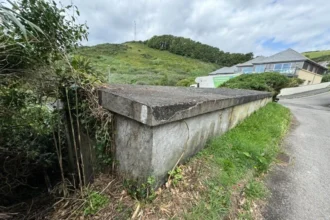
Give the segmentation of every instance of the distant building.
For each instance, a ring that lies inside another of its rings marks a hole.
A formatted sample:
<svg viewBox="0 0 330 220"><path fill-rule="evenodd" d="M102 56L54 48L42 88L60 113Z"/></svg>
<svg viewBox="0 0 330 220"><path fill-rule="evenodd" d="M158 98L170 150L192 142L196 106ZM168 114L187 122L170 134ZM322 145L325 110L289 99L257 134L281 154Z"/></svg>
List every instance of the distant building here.
<svg viewBox="0 0 330 220"><path fill-rule="evenodd" d="M313 61L292 49L288 49L268 57L258 57L253 60L247 62L249 65L241 64L237 64L238 72L247 73L253 73L274 72L278 72L287 75L295 75L296 71L300 69L306 70L312 73L321 74L326 73L324 72L328 69L323 66Z"/></svg>
<svg viewBox="0 0 330 220"><path fill-rule="evenodd" d="M199 77L195 79L198 84L197 79L200 81L211 81L217 76L223 76L223 79L229 79L229 77L224 77L229 75L233 76L237 76L241 74L251 74L269 72L278 72L282 74L286 75L290 77L297 77L305 80L304 84L316 84L321 82L322 76L328 69L324 63L321 64L313 61L292 49L287 49L287 50L280 52L268 57L259 56L251 60L244 63L238 64L231 67L224 67L210 73L209 74L210 79L206 80Z"/></svg>
<svg viewBox="0 0 330 220"><path fill-rule="evenodd" d="M208 74L210 75L214 75L227 74L234 74L238 72L237 69L238 71L236 64L235 66L229 67L224 67L220 69L214 71Z"/></svg>
<svg viewBox="0 0 330 220"><path fill-rule="evenodd" d="M328 66L330 63L329 61L321 61L323 62L318 62L319 65L320 63L320 65L325 67L328 68Z"/></svg>
<svg viewBox="0 0 330 220"><path fill-rule="evenodd" d="M222 84L230 79L238 76L242 74L239 73L237 74L223 74L206 76L198 77L194 80L197 84L196 88L197 87L206 88L216 88L220 86Z"/></svg>

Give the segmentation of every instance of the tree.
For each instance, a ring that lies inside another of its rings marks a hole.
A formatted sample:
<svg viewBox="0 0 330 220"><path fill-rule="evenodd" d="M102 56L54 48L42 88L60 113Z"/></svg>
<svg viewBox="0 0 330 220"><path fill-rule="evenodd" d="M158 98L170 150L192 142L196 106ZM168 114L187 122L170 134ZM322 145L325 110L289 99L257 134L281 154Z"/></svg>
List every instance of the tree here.
<svg viewBox="0 0 330 220"><path fill-rule="evenodd" d="M77 47L82 40L87 39L88 32L86 24L75 24L76 18L80 14L76 6L70 5L64 7L57 5L55 1L37 0L22 0L11 3L12 10L0 5L1 18L4 18L4 25L0 30L2 43L0 49L0 69L1 73L8 73L16 71L20 72L24 69L51 63L62 59L61 55L71 51ZM72 14L69 18L65 14Z"/></svg>
<svg viewBox="0 0 330 220"><path fill-rule="evenodd" d="M179 55L201 60L207 62L215 63L221 66L231 66L236 64L245 62L253 58L253 53L242 54L240 53L225 53L218 48L214 47L194 41L188 38L178 37L170 35L164 35L160 36L155 36L150 39L146 41L147 46L156 49L162 50L166 50L172 53Z"/></svg>
<svg viewBox="0 0 330 220"><path fill-rule="evenodd" d="M39 181L30 181L47 175L48 169L55 173L59 170L58 166L59 156L58 150L64 149L65 141L64 135L65 129L61 128L62 121L58 109L51 111L49 97L53 101L57 99L58 90L65 80L73 76L74 68L79 72L83 70L90 71L89 63L82 60L70 63L67 53L75 49L83 39L87 39L87 26L83 24L76 24L76 16L79 16L79 11L75 6L71 5L65 7L59 6L53 1L41 0L22 0L11 3L12 9L7 8L0 4L0 18L3 23L0 27L0 125L0 165L5 172L0 172L0 195L1 199L0 205L22 199L26 194L25 190L31 186L41 186ZM64 16L70 12L75 14L70 17ZM87 78L88 83L94 79Z"/></svg>

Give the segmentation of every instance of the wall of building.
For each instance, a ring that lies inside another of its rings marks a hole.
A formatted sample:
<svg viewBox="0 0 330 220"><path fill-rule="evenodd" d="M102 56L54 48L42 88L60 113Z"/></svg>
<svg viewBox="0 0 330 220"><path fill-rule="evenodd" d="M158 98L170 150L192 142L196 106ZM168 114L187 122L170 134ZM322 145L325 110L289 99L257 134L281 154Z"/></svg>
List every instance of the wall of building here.
<svg viewBox="0 0 330 220"><path fill-rule="evenodd" d="M305 61L298 61L294 62L277 62L280 63L291 63L291 67L292 69L297 68L303 68L304 62ZM271 72L274 68L275 64L278 64L276 63L267 63L265 64L259 64L261 65L265 65L265 71L267 72ZM256 71L256 68L257 64L252 66L253 67L253 71ZM243 67L238 67L238 71L241 72Z"/></svg>
<svg viewBox="0 0 330 220"><path fill-rule="evenodd" d="M313 72L319 74L324 74L325 70L325 69L319 66L314 63L309 61L305 61L303 67L303 69L307 70L311 72Z"/></svg>
<svg viewBox="0 0 330 220"><path fill-rule="evenodd" d="M291 68L302 68L304 63L303 61L299 61L297 62L284 62L272 63L266 64L266 69L269 70L273 70L274 68L275 64L282 63L291 63Z"/></svg>
<svg viewBox="0 0 330 220"><path fill-rule="evenodd" d="M322 75L317 74L303 69L299 69L296 72L296 76L297 74L298 78L305 80L303 85L306 85L317 84L321 83L322 79Z"/></svg>
<svg viewBox="0 0 330 220"><path fill-rule="evenodd" d="M225 82L232 78L239 76L241 74L223 74L219 75L212 75L208 76L198 77L195 79L195 82L198 83L200 88L216 88L218 87Z"/></svg>

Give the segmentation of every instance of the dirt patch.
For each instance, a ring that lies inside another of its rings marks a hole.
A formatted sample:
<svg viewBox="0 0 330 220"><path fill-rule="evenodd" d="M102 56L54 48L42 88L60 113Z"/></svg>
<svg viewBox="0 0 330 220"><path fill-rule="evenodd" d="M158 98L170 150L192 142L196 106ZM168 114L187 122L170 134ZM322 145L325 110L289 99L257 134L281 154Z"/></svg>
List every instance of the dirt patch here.
<svg viewBox="0 0 330 220"><path fill-rule="evenodd" d="M281 165L287 165L289 164L291 160L290 156L285 153L279 153L276 159L277 159L278 163Z"/></svg>

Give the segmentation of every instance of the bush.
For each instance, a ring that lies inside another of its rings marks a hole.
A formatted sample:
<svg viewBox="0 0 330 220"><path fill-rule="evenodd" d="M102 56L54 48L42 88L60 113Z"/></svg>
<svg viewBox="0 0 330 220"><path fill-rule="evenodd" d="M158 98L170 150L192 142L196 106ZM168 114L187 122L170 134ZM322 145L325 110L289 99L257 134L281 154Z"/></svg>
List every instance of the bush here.
<svg viewBox="0 0 330 220"><path fill-rule="evenodd" d="M43 182L44 174L47 170L58 171L57 157L53 139L53 131L56 130L55 125L56 113L52 113L50 109L45 105L38 103L38 98L34 92L25 88L21 83L13 83L11 80L11 83L2 83L0 91L0 105L1 109L0 116L0 165L2 169L0 173L0 205L6 205L12 202L19 201L26 198L40 190L40 182Z"/></svg>
<svg viewBox="0 0 330 220"><path fill-rule="evenodd" d="M231 79L226 82L219 87L221 87L241 89L249 89L254 90L271 92L273 95L273 99L275 99L278 94L279 94L281 89L284 88L288 87L292 81L287 77L281 74L269 72L270 73L254 74L243 74L237 77Z"/></svg>
<svg viewBox="0 0 330 220"><path fill-rule="evenodd" d="M330 74L325 74L327 75L324 75L321 82L330 82Z"/></svg>
<svg viewBox="0 0 330 220"><path fill-rule="evenodd" d="M191 84L195 84L195 79L193 78L189 78L187 79L183 79L177 82L176 85L177 86L185 87L189 87Z"/></svg>
<svg viewBox="0 0 330 220"><path fill-rule="evenodd" d="M302 84L304 83L302 82L306 81L299 78L289 78L289 82L287 86L285 87L297 87Z"/></svg>

